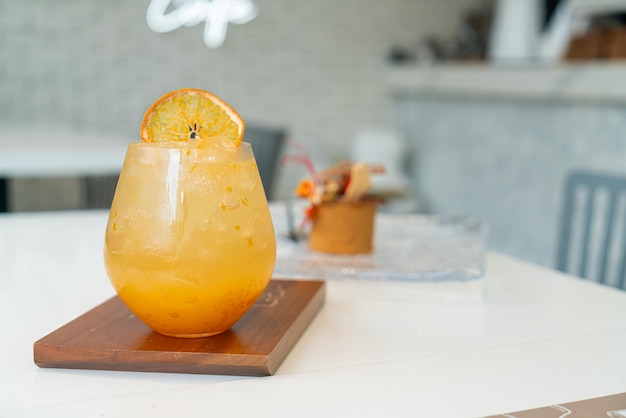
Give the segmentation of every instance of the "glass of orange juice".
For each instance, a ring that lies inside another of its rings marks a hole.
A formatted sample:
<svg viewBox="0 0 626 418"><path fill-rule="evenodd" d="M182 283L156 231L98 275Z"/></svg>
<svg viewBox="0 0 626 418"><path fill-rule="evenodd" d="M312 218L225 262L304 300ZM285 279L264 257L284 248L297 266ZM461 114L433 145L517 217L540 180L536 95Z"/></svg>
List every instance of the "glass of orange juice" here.
<svg viewBox="0 0 626 418"><path fill-rule="evenodd" d="M135 315L156 332L169 336L190 338L216 335L229 329L250 309L270 281L276 257L276 242L268 205L252 150L249 144L218 137L200 142L195 137L188 141L138 141L129 145L110 211L105 237L104 259L109 278L118 295Z"/></svg>

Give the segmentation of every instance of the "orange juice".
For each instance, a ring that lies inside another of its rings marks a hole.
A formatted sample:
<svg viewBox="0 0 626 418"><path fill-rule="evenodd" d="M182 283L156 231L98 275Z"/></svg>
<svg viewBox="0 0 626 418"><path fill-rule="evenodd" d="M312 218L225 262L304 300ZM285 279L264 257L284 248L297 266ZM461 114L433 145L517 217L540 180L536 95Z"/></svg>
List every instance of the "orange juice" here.
<svg viewBox="0 0 626 418"><path fill-rule="evenodd" d="M266 287L272 274L276 256L275 235L264 191L251 148L246 142L236 147L216 141L210 145L199 145L192 142L166 142L135 142L129 146L111 208L105 236L105 265L111 282L119 296L140 319L156 332L175 337L199 337L213 335L226 331L239 320L254 303Z"/></svg>

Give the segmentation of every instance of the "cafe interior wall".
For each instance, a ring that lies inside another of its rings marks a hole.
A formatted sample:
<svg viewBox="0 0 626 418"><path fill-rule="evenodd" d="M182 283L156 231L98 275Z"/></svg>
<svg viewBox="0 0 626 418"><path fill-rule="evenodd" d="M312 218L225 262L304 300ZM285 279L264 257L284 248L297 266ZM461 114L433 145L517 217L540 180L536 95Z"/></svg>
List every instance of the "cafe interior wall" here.
<svg viewBox="0 0 626 418"><path fill-rule="evenodd" d="M392 129L394 123L392 100L383 79L390 48L398 44L410 45L426 35L451 38L462 13L478 2L474 0L253 0L260 10L257 18L245 25L229 25L224 45L216 49L208 49L202 42L203 25L182 28L170 33L156 34L146 25L146 10L150 1L99 0L3 0L0 4L0 127L43 128L54 138L55 130L62 132L68 129L85 134L86 142L93 133L116 137L123 143L138 139L138 128L145 109L164 92L182 87L196 87L214 92L235 107L249 124L258 124L285 128L293 139L309 150L316 164L321 165L346 157L352 140L361 129ZM284 168L279 182L278 195L290 194L293 178L306 174L303 168Z"/></svg>
<svg viewBox="0 0 626 418"><path fill-rule="evenodd" d="M445 97L420 97L406 93L397 97L396 107L398 124L409 138L417 156L414 177L423 202L429 212L472 215L484 220L488 223L488 246L500 252L550 267L555 267L565 184L568 174L577 170L626 176L626 105L609 101L566 100L558 99L521 100L515 97L477 97L460 95Z"/></svg>

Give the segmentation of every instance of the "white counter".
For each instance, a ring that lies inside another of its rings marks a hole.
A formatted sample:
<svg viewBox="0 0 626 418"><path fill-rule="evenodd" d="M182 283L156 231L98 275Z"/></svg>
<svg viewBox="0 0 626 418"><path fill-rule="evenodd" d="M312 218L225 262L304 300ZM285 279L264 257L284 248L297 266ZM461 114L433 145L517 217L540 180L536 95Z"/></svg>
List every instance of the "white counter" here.
<svg viewBox="0 0 626 418"><path fill-rule="evenodd" d="M623 81L626 71L626 63L618 62L570 64L554 66L521 66L513 66L478 64L401 65L388 69L386 81L389 87L394 93L407 94L423 94L462 97L483 97L512 99L557 100L626 103L626 85Z"/></svg>
<svg viewBox="0 0 626 418"><path fill-rule="evenodd" d="M26 210L56 207L64 208L101 207L101 201L106 202L110 191L93 190L89 177L108 176L116 176L121 170L127 146L131 141L119 136L88 132L79 132L67 128L50 126L40 126L33 128L0 127L0 212L22 207L19 197L27 196ZM66 185L45 193L24 187L24 179L38 181L38 179L57 179ZM66 183L69 178L75 179L75 183ZM63 197L56 197L60 191ZM46 201L46 196L52 203ZM19 183L23 187L15 186ZM38 194L34 199L33 194Z"/></svg>
<svg viewBox="0 0 626 418"><path fill-rule="evenodd" d="M8 178L13 177L37 177L105 175L120 173L127 146L132 141L115 136L91 133L81 133L67 129L51 127L46 131L42 127L35 129L20 129L14 128L0 128L0 177Z"/></svg>

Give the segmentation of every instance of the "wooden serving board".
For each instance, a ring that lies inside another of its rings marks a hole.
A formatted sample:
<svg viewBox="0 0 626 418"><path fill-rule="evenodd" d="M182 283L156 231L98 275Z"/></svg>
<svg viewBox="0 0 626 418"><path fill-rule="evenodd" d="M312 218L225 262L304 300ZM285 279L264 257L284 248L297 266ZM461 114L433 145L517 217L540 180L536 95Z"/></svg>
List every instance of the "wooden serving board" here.
<svg viewBox="0 0 626 418"><path fill-rule="evenodd" d="M273 375L325 301L325 283L319 280L298 281L274 279L253 307L227 332L211 337L189 339L168 337L154 332L136 317L117 296L110 299L34 343L34 360L38 367L107 370L260 376Z"/></svg>

